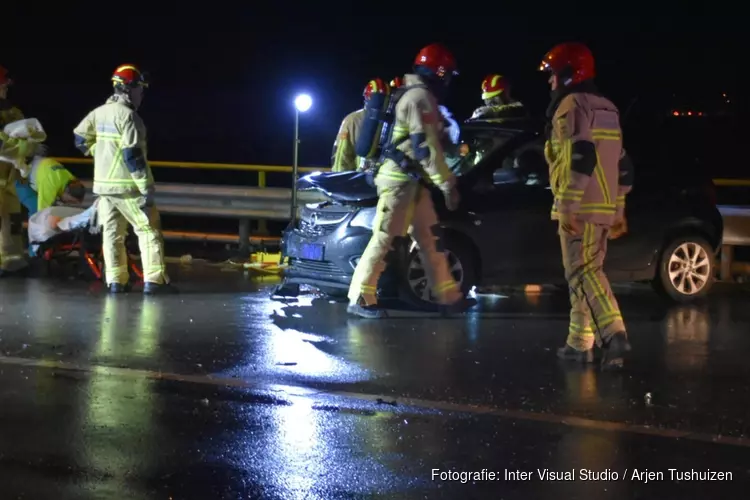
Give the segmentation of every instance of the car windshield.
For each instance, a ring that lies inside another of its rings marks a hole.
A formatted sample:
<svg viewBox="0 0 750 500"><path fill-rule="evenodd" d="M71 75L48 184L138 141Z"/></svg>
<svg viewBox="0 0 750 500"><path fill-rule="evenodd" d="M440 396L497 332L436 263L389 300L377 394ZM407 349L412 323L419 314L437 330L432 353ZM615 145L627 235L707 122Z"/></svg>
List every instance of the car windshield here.
<svg viewBox="0 0 750 500"><path fill-rule="evenodd" d="M504 134L493 128L467 128L461 131L461 142L458 148L450 154L446 154L446 160L451 170L455 175L460 176L465 175L472 170L485 158L489 156L508 142L513 137L508 134Z"/></svg>

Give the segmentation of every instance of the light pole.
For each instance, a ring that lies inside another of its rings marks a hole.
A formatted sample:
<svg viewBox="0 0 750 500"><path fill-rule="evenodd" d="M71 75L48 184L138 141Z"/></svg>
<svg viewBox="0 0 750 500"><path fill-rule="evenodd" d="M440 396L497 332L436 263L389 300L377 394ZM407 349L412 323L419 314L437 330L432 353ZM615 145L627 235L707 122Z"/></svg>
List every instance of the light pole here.
<svg viewBox="0 0 750 500"><path fill-rule="evenodd" d="M301 112L303 113L309 110L312 105L312 98L306 94L301 94L296 97L294 102L295 106L295 129L294 152L292 187L291 216L291 222L293 226L295 224L297 212L297 191L298 169L299 130L299 117Z"/></svg>

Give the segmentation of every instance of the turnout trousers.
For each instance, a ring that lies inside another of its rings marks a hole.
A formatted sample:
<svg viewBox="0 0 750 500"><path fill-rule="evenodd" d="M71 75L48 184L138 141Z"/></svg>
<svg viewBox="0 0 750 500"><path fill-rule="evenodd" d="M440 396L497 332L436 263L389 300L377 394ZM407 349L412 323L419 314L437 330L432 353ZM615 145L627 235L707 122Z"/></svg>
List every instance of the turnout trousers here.
<svg viewBox="0 0 750 500"><path fill-rule="evenodd" d="M23 224L21 210L21 205L15 190L15 183L17 172L12 165L3 162L0 166L0 269L7 271L16 271L26 266L23 254Z"/></svg>
<svg viewBox="0 0 750 500"><path fill-rule="evenodd" d="M99 223L102 227L103 239L103 252L107 285L115 283L125 284L129 281L128 260L125 244L128 224L132 225L138 240L145 282L161 284L169 283L164 258L164 246L160 226L160 219L158 211L154 206L144 206L144 197L131 195L100 195L97 214Z"/></svg>
<svg viewBox="0 0 750 500"><path fill-rule="evenodd" d="M565 276L569 286L571 307L569 330L566 344L580 352L593 348L595 342L600 346L616 333L625 331L625 326L615 297L603 269L606 254L609 228L581 221L582 234L573 236L560 232L562 255Z"/></svg>
<svg viewBox="0 0 750 500"><path fill-rule="evenodd" d="M463 297L456 282L449 271L448 262L440 241L440 229L429 190L415 181L398 184L378 185L379 198L376 215L373 223L372 236L355 270L348 294L349 302L364 305L375 305L377 301L377 287L379 279L386 266L386 256L392 248L395 239L410 234L416 242L429 284L437 301L442 304L452 304Z"/></svg>

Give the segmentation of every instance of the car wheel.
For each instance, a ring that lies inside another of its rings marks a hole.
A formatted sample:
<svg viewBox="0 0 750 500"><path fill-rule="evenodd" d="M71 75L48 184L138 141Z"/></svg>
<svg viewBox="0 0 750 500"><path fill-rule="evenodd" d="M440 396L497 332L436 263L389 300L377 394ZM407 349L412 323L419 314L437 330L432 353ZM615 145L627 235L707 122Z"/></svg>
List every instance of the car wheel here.
<svg viewBox="0 0 750 500"><path fill-rule="evenodd" d="M690 302L706 296L713 284L715 262L713 249L705 239L697 236L679 237L664 248L660 260L659 273L656 280L657 289L673 300L680 302Z"/></svg>
<svg viewBox="0 0 750 500"><path fill-rule="evenodd" d="M417 306L433 306L438 303L429 285L419 251L415 248L409 252L404 268L402 291L404 299ZM444 246L450 272L458 284L463 294L466 295L476 283L476 269L471 250L466 244L458 240L446 238Z"/></svg>

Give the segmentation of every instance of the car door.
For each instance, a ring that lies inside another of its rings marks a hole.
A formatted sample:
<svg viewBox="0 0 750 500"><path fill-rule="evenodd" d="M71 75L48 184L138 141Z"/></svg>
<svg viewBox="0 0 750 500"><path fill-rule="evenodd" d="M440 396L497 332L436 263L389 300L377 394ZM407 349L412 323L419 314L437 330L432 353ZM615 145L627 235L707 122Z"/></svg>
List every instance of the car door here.
<svg viewBox="0 0 750 500"><path fill-rule="evenodd" d="M547 282L550 276L561 273L559 241L556 232L556 224L549 219L552 198L546 178L546 166L541 148L529 148L528 142L511 149L510 154L501 154L487 159L483 168L489 175L480 176L470 192L467 204L475 218L472 238L478 245L482 263L482 283L487 284L518 284Z"/></svg>

